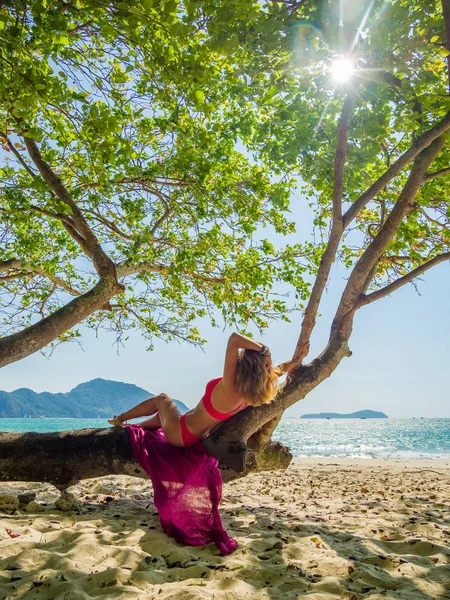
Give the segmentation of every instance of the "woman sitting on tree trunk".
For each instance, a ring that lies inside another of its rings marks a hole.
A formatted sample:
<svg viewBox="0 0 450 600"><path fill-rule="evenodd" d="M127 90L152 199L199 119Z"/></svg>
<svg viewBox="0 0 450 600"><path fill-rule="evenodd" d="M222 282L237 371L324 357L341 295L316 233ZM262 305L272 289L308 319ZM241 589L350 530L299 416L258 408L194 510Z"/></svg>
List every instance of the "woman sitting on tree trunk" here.
<svg viewBox="0 0 450 600"><path fill-rule="evenodd" d="M240 334L234 333L229 338L226 351L223 377L214 379L207 383L205 393L198 405L183 416L175 403L167 394L163 393L146 400L133 408L109 420L113 426L122 426L127 420L145 416L155 415L140 424L143 428L154 429L162 428L167 440L175 446L191 446L205 437L218 422L226 420L249 406L258 406L273 401L278 389L278 377L285 372L282 368L272 366L270 350L262 344Z"/></svg>

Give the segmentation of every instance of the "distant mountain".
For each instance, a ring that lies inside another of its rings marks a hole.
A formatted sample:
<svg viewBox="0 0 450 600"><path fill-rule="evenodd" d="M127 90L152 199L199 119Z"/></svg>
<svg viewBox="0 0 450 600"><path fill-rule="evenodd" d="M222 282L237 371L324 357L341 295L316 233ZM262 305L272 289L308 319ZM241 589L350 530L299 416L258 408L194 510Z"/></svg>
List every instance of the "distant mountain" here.
<svg viewBox="0 0 450 600"><path fill-rule="evenodd" d="M323 418L332 419L345 419L352 418L356 419L367 418L389 418L385 413L369 410L362 410L349 414L329 413L307 414L300 417L302 419L325 419Z"/></svg>
<svg viewBox="0 0 450 600"><path fill-rule="evenodd" d="M9 418L18 418L27 416L38 417L42 415L49 418L54 417L69 417L95 418L99 416L103 418L108 418L121 413L142 401L155 395L135 385L98 378L79 385L67 393L53 393L47 392L37 393L27 388L21 388L11 392L0 391L0 417ZM175 399L177 405L182 413L190 410L186 405Z"/></svg>

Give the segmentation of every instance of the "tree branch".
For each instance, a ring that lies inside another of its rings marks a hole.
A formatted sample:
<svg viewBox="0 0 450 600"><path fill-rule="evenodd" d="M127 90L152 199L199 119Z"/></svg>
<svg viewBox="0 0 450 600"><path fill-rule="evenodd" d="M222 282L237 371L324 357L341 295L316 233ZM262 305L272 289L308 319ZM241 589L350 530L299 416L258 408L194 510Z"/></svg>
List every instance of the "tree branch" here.
<svg viewBox="0 0 450 600"><path fill-rule="evenodd" d="M133 240L133 236L127 234L120 230L116 225L116 224L105 217L104 217L98 210L92 213L94 217L98 219L104 226L113 232L120 237L128 241Z"/></svg>
<svg viewBox="0 0 450 600"><path fill-rule="evenodd" d="M150 191L153 191L152 185L170 187L186 187L190 186L194 183L188 180L172 178L158 179L159 178L151 179L147 179L144 177L137 176L133 177L124 177L118 180L111 180L107 182L109 185L132 184L142 185ZM100 187L101 184L97 182L93 182L89 183L83 183L79 185L79 189L87 189Z"/></svg>
<svg viewBox="0 0 450 600"><path fill-rule="evenodd" d="M67 331L101 308L115 295L121 292L123 288L118 288L117 283L108 278L100 280L91 290L75 298L58 310L36 323L17 333L0 338L0 368L6 365L26 357L41 349Z"/></svg>
<svg viewBox="0 0 450 600"><path fill-rule="evenodd" d="M168 274L169 270L168 266L149 263L143 263L135 265L126 262L122 262L117 264L116 269L118 278L134 274L143 271L152 272L162 274Z"/></svg>
<svg viewBox="0 0 450 600"><path fill-rule="evenodd" d="M40 303L39 312L42 318L45 318L45 315L44 310L47 302L56 290L57 286L54 282L53 285L52 290L47 293Z"/></svg>
<svg viewBox="0 0 450 600"><path fill-rule="evenodd" d="M334 166L334 183L332 203L333 203L333 221L341 225L342 217L342 207L343 185L345 160L347 151L349 126L354 104L354 94L348 95L344 103L338 129Z"/></svg>
<svg viewBox="0 0 450 600"><path fill-rule="evenodd" d="M437 177L450 173L450 167L449 167L430 173L426 173L425 177L424 178L424 182L427 182L432 180L436 178Z"/></svg>
<svg viewBox="0 0 450 600"><path fill-rule="evenodd" d="M184 179L169 178L149 180L144 177L139 177L124 177L116 183L133 184L138 184L147 185L151 184L156 185L171 187L187 187L191 186L194 182Z"/></svg>
<svg viewBox="0 0 450 600"><path fill-rule="evenodd" d="M424 150L419 155L415 160L407 181L397 200L394 207L376 236L368 246L356 264L351 273L343 293L335 317L338 321L358 307L358 299L360 295L370 283L368 277L374 266L380 259L387 246L394 236L406 214L411 210L414 198L422 183L427 169L439 153L444 143L444 139L440 137Z"/></svg>
<svg viewBox="0 0 450 600"><path fill-rule="evenodd" d="M18 272L16 273L4 276L0 276L0 283L3 282L12 281L16 279L18 279L24 276L26 276L28 275L20 272Z"/></svg>
<svg viewBox="0 0 450 600"><path fill-rule="evenodd" d="M81 292L73 287L69 284L59 277L51 274L44 270L37 268L32 270L34 273L39 274L47 278L55 284L74 296L80 296Z"/></svg>
<svg viewBox="0 0 450 600"><path fill-rule="evenodd" d="M72 215L72 219L77 229L78 236L74 236L75 231L74 227L65 225L67 230L77 242L81 244L82 248L91 259L96 269L100 276L108 276L116 279L114 264L104 251L69 192L56 174L44 160L34 140L25 136L24 141L31 158L46 182L60 200L66 204L71 209Z"/></svg>
<svg viewBox="0 0 450 600"><path fill-rule="evenodd" d="M86 243L86 240L83 238L72 224L67 223L63 221L63 225L66 230L69 234L80 246L87 255L87 256L91 257L89 249Z"/></svg>
<svg viewBox="0 0 450 600"><path fill-rule="evenodd" d="M329 274L339 246L343 230L342 219L342 204L344 169L348 140L349 127L354 101L354 94L350 94L346 99L343 106L338 129L334 168L333 208L332 225L328 243L321 260L317 275L305 311L300 334L294 353L293 358L297 359L309 342L315 324L318 309L325 286L328 280Z"/></svg>
<svg viewBox="0 0 450 600"><path fill-rule="evenodd" d="M409 273L405 275L388 285L367 295L361 295L359 302L359 306L364 306L388 295L408 283L412 281L434 266L445 261L450 261L450 252L448 252L437 256L418 267Z"/></svg>
<svg viewBox="0 0 450 600"><path fill-rule="evenodd" d="M77 26L72 29L68 29L67 32L68 35L73 35L87 28L92 25L93 21L94 20L90 20Z"/></svg>
<svg viewBox="0 0 450 600"><path fill-rule="evenodd" d="M167 220L170 215L170 208L168 204L164 202L165 206L165 210L163 214L160 218L156 220L152 227L149 234L153 236L164 221Z"/></svg>
<svg viewBox="0 0 450 600"><path fill-rule="evenodd" d="M52 281L55 285L60 287L69 293L75 296L80 296L81 292L72 287L72 286L59 277L51 274L44 270L36 267L19 265L21 270L13 274L8 275L0 277L0 281L11 281L22 277L26 277L31 278L35 275L40 275Z"/></svg>
<svg viewBox="0 0 450 600"><path fill-rule="evenodd" d="M380 259L384 262L390 262L396 264L400 264L406 262L411 262L412 259L411 256L396 255L393 255L389 256L385 256Z"/></svg>
<svg viewBox="0 0 450 600"><path fill-rule="evenodd" d="M1 136L6 142L8 146L20 163L25 169L33 178L37 176L36 175L32 169L30 167L25 161L14 145L6 134L1 134Z"/></svg>
<svg viewBox="0 0 450 600"><path fill-rule="evenodd" d="M11 269L17 269L21 267L21 260L19 259L6 259L8 260L0 261L0 273L9 271Z"/></svg>
<svg viewBox="0 0 450 600"><path fill-rule="evenodd" d="M448 224L442 223L436 219L434 219L428 215L428 214L423 207L418 204L414 204L413 208L423 214L426 219L430 222L442 228L446 228Z"/></svg>
<svg viewBox="0 0 450 600"><path fill-rule="evenodd" d="M170 266L163 265L152 263L142 263L134 265L126 262L117 264L117 275L119 278L137 273L143 271L152 272L167 275L170 271ZM225 278L217 277L212 277L196 273L189 273L188 275L194 279L209 283L223 283Z"/></svg>
<svg viewBox="0 0 450 600"><path fill-rule="evenodd" d="M380 177L359 197L345 213L343 219L343 226L345 230L351 222L368 203L395 177L399 174L401 170L436 139L450 127L450 111L442 120L429 130L420 136L404 154Z"/></svg>
<svg viewBox="0 0 450 600"><path fill-rule="evenodd" d="M39 213L50 218L53 218L67 224L73 228L75 226L69 215L66 215L62 213L53 213L53 212L35 205L31 205L28 207L16 207L11 212L4 208L0 207L0 211L7 214L11 214L17 212L28 212L30 211Z"/></svg>
<svg viewBox="0 0 450 600"><path fill-rule="evenodd" d="M62 2L60 7L57 8L58 11L62 13L66 12L67 11L72 8L75 4L75 0L69 0L69 2Z"/></svg>

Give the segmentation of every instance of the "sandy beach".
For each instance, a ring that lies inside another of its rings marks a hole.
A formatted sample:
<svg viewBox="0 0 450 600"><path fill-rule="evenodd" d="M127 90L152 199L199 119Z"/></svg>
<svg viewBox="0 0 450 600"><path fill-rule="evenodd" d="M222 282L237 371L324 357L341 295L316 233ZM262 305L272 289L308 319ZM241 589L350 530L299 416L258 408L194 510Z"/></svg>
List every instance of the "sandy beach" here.
<svg viewBox="0 0 450 600"><path fill-rule="evenodd" d="M29 599L62 600L99 598L174 599L193 600L214 598L218 600L311 598L315 600L450 599L450 461L385 461L379 460L295 459L287 471L256 474L225 485L221 510L224 526L239 542L238 551L223 558L214 545L198 548L179 545L163 533L153 506L150 482L144 480L117 476L85 481L70 489L80 505L65 513L54 506L59 493L49 484L0 483L0 599ZM26 497L15 511L18 494L36 493L35 504L26 505Z"/></svg>

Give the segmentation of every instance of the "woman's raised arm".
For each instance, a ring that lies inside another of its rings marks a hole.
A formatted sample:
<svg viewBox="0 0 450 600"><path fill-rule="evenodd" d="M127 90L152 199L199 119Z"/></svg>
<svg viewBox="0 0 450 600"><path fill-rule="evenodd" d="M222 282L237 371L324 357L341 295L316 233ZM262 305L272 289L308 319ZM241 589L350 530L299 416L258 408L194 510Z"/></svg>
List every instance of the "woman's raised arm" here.
<svg viewBox="0 0 450 600"><path fill-rule="evenodd" d="M232 345L238 348L260 351L265 346L261 343L255 341L248 337L235 332L231 334L228 342L228 346Z"/></svg>
<svg viewBox="0 0 450 600"><path fill-rule="evenodd" d="M229 338L225 355L225 359L223 375L223 380L226 385L234 385L239 357L238 350L242 348L251 350L260 351L265 347L262 343L256 342L248 337L234 332ZM269 353L268 348L266 353Z"/></svg>

